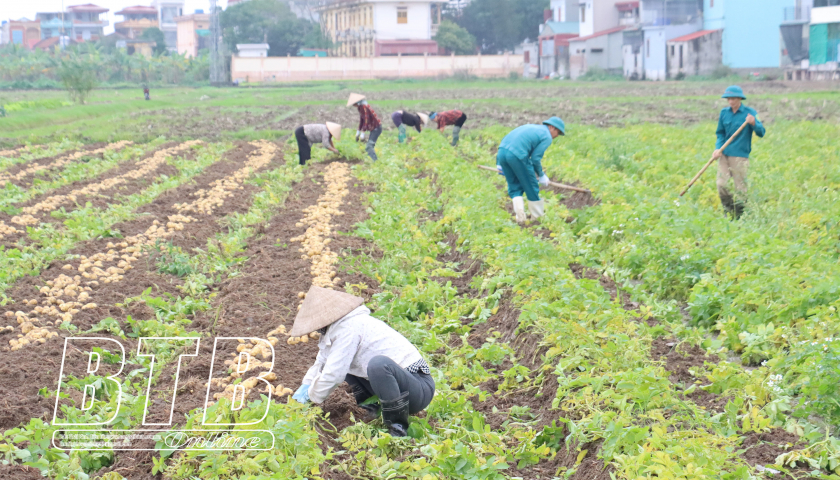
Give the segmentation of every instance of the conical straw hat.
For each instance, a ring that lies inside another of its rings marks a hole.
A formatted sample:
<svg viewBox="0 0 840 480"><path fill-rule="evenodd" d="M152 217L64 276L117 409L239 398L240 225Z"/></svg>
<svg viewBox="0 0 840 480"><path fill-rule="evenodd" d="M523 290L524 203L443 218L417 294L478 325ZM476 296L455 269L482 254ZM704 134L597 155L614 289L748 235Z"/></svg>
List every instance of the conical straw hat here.
<svg viewBox="0 0 840 480"><path fill-rule="evenodd" d="M331 135L335 138L336 142L340 140L341 132L341 125L331 122L326 122L326 126Z"/></svg>
<svg viewBox="0 0 840 480"><path fill-rule="evenodd" d="M418 115L421 119L423 123L424 126L428 125L429 120L429 116L423 113L418 113Z"/></svg>
<svg viewBox="0 0 840 480"><path fill-rule="evenodd" d="M351 93L347 104L347 108L353 105L366 98L364 95L353 93Z"/></svg>
<svg viewBox="0 0 840 480"><path fill-rule="evenodd" d="M340 319L364 303L364 299L347 293L324 288L313 285L307 293L301 308L296 317L292 328L289 333L293 338L308 334L331 324Z"/></svg>

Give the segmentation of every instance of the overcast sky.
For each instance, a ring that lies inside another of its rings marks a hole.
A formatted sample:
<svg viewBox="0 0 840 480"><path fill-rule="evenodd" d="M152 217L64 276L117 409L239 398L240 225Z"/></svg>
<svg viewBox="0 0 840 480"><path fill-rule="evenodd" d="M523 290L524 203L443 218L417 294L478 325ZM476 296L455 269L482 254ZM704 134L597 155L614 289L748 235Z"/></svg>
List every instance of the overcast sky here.
<svg viewBox="0 0 840 480"><path fill-rule="evenodd" d="M24 17L33 20L37 12L57 12L62 10L62 0L0 0L0 20L18 19ZM114 13L128 6L141 5L150 6L153 0L63 0L65 10L69 6L91 3L111 10L106 13L109 24L105 29L106 34L113 33L115 18ZM203 9L205 13L209 11L210 0L185 0L184 9L185 14L193 13L197 9ZM217 0L217 4L223 8L227 7L227 0ZM119 15L116 20L121 21L123 17Z"/></svg>

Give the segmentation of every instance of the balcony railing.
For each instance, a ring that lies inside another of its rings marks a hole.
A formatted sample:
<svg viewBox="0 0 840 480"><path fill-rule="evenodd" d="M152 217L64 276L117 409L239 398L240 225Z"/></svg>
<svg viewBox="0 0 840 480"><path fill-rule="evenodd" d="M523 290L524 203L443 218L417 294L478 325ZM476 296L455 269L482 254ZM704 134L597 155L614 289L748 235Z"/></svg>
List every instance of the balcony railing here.
<svg viewBox="0 0 840 480"><path fill-rule="evenodd" d="M809 22L811 18L811 7L784 7L784 22Z"/></svg>

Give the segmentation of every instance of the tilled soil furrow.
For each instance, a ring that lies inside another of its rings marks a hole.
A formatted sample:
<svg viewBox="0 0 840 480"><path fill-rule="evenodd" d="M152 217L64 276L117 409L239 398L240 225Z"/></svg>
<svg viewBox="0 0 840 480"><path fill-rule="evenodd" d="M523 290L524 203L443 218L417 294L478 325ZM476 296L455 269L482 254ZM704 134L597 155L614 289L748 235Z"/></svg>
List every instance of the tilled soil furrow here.
<svg viewBox="0 0 840 480"><path fill-rule="evenodd" d="M161 238L182 236L179 223L164 228L157 219L144 218L114 226L125 233L141 232L127 237L137 240L131 245L126 241L124 246L113 244L117 239L100 239L82 244L72 252L93 261L90 271L95 274L97 268L105 274L82 282L81 275L69 276L82 265L80 258L68 263L55 261L38 277L26 277L16 284L10 296L19 302L5 308L5 315L15 318L28 333L47 331L50 336L58 333L59 340L66 336L66 331L56 332L47 327L56 316L61 322L69 316L73 324L84 329L109 316L120 318L130 315L135 318L147 318L155 316L151 310L135 302L125 305L117 305L151 287L153 295L176 294L180 278L158 274L153 267L135 269L133 263L145 255L139 244L153 236ZM213 200L209 214L191 212L197 217L194 224L217 225L207 218L243 210L240 200L218 203L219 196L234 190L243 182L242 172L254 170L243 165L248 153L260 149L247 143L228 155L221 165L215 164L190 182L163 195L145 209L149 216L160 217L166 223L167 216L175 216L186 207L204 205L209 198ZM50 404L37 395L38 388L56 383L57 372L48 361L46 365L41 361L46 356L60 355L59 341L50 341L45 348L26 348L17 350L14 356L6 355L0 364L0 379L5 374L12 377L12 384L17 385L19 379L13 374L20 365L26 365L26 380L17 387L5 391L0 398L0 402L8 401L29 407L0 418L0 429L13 427L31 417L37 418L46 414ZM46 297L46 305L37 307L41 313L32 308L28 314L20 309L24 300L28 300L26 309L44 301L38 302L38 297ZM268 163L263 159L258 162L263 169L278 152L272 144L268 150L257 153L271 153ZM116 267L96 266L96 262L109 261L116 262ZM119 255L115 248L132 250ZM223 191L213 188L221 184L227 186ZM35 315L46 317L43 321L35 321ZM210 191L216 192L214 196L207 196ZM7 341L11 336L3 335Z"/></svg>
<svg viewBox="0 0 840 480"><path fill-rule="evenodd" d="M140 188L159 175L177 175L177 169L165 162L172 156L183 156L188 159L191 155L190 148L201 142L191 141L180 144L173 143L152 152L136 162L123 163L94 178L73 183L31 199L19 205L20 211L16 216L0 212L0 239L7 248L11 248L22 238L26 237L26 227L43 223L61 223L62 219L51 217L50 212L62 209L68 212L75 210L76 206L90 202L93 207L105 208L113 203L113 195L119 192L130 192Z"/></svg>
<svg viewBox="0 0 840 480"><path fill-rule="evenodd" d="M86 157L97 156L101 155L108 151L112 151L121 149L132 144L132 142L126 141L120 141L105 145L98 144L86 146L87 148L68 153L66 152L60 155L37 160L33 162L17 165L0 174L0 187L10 182L22 187L25 187L31 184L32 178L27 178L37 173L44 172L50 173L71 163Z"/></svg>

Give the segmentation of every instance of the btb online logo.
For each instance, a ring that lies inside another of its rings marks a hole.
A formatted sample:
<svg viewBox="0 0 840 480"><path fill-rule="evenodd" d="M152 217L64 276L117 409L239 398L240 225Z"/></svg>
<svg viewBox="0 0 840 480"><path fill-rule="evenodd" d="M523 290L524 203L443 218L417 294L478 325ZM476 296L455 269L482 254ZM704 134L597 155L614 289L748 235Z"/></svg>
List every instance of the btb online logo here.
<svg viewBox="0 0 840 480"><path fill-rule="evenodd" d="M249 411L250 420L231 423L220 417L208 418L208 409L217 353L244 342L265 346L270 353L269 364L274 365L274 348L268 340L252 337L217 337L214 341L201 418L201 428L187 430L173 427L173 416L177 402L182 363L186 357L199 357L201 338L165 337L138 337L136 357L144 361L146 372L141 369L126 373L126 350L121 342L113 338L91 337L74 337L65 339L52 424L57 427L52 436L53 447L62 449L109 450L175 450L180 449L203 450L269 450L273 448L275 439L272 431L261 429L247 429L251 425L257 425L265 419L270 407L272 385L261 376L255 378L265 384L268 399L261 416ZM153 379L162 373L156 370L158 352L172 352L174 344L183 346L186 341L185 353L178 355L174 378L174 386L165 392L153 392ZM72 386L81 390L82 398L79 409L82 415L62 415L61 400L70 397L68 383L72 380ZM115 428L122 410L129 408L134 412L140 412L138 402L142 404L142 419L135 429ZM249 371L252 361L260 363L246 351L241 351L231 366L237 376ZM236 383L233 387L230 410L239 411L244 407L247 391L243 385ZM150 418L150 398L161 398L164 394L168 408L168 421L165 414ZM116 408L94 415L83 415L93 410L96 398L102 398L106 392L112 406L116 397ZM124 376L143 377L143 384L131 383L138 391L136 396L125 393ZM68 353L85 355L87 362L68 362ZM124 405L124 397L135 405ZM86 363L86 370L79 367ZM109 369L117 372L102 372Z"/></svg>

